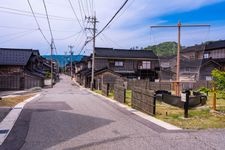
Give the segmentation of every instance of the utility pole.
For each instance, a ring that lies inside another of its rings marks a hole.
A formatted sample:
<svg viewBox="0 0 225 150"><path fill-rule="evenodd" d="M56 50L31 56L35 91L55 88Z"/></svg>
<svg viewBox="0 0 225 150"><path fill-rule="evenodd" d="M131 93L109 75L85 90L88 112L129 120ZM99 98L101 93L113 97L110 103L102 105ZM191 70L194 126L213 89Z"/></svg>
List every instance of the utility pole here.
<svg viewBox="0 0 225 150"><path fill-rule="evenodd" d="M66 70L67 58L67 52L64 52L65 56L64 57L64 72L66 75Z"/></svg>
<svg viewBox="0 0 225 150"><path fill-rule="evenodd" d="M175 94L178 96L180 96L180 90L181 92L180 85L180 59L181 43L181 28L184 27L210 27L210 25L201 24L193 25L182 25L180 21L179 21L177 25L173 26L175 25L169 26L150 26L150 28L175 28L173 27L178 28L178 40L177 44L178 42L177 51L177 56L176 67L177 65L176 72L176 81L174 81L175 85Z"/></svg>
<svg viewBox="0 0 225 150"><path fill-rule="evenodd" d="M71 80L73 75L72 66L72 61L73 51L72 50L74 46L70 45L67 47L69 47L70 59L70 70Z"/></svg>
<svg viewBox="0 0 225 150"><path fill-rule="evenodd" d="M53 88L53 44L54 42L52 38L50 46L51 48L51 88Z"/></svg>
<svg viewBox="0 0 225 150"><path fill-rule="evenodd" d="M96 32L96 25L97 21L95 13L94 12L94 16L92 17L85 17L85 19L89 22L93 24L93 28L86 28L84 29L92 30L93 32L93 39L92 37L93 41L93 46L92 61L92 65L91 80L91 90L93 90L94 86L94 74L95 60L95 46Z"/></svg>

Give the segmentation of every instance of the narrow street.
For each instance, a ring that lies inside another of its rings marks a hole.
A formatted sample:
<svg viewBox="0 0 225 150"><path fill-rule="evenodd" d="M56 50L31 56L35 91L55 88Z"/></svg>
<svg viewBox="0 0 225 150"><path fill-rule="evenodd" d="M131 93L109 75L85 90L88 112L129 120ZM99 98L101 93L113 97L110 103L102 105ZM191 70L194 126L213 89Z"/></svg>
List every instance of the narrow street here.
<svg viewBox="0 0 225 150"><path fill-rule="evenodd" d="M97 150L104 149L111 150L122 149L126 150L167 149L223 149L225 146L225 130L217 130L191 131L169 131L157 126L152 123L141 118L100 97L96 96L84 89L79 87L72 82L69 77L61 75L61 81L55 85L53 89L44 89L39 98L27 104L5 142L3 144L0 149L8 149L13 150L15 149L30 150L52 149L57 150L63 149L63 150L86 149Z"/></svg>

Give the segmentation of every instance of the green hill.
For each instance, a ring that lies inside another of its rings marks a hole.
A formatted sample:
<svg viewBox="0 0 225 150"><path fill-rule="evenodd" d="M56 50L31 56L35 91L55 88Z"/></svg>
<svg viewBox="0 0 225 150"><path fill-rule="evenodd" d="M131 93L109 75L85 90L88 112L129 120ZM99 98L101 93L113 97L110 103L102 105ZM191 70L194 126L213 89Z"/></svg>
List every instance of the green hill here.
<svg viewBox="0 0 225 150"><path fill-rule="evenodd" d="M177 48L177 43L175 42L165 42L161 43L157 45L149 46L143 49L147 50L151 50L158 56L170 56L176 54Z"/></svg>

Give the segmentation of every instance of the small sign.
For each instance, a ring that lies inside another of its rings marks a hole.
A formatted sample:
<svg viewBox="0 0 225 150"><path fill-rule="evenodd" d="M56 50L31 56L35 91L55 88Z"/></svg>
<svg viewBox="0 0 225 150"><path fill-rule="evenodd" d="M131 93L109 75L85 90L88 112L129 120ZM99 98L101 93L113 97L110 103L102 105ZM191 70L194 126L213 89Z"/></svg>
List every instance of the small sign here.
<svg viewBox="0 0 225 150"><path fill-rule="evenodd" d="M186 93L181 93L181 100L182 102L186 102Z"/></svg>

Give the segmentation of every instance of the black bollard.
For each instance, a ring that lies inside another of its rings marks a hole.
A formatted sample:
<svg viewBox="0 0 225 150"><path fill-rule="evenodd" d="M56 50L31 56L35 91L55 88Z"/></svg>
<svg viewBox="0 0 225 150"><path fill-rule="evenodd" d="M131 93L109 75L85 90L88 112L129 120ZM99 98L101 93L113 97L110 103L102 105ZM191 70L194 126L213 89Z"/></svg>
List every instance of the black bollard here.
<svg viewBox="0 0 225 150"><path fill-rule="evenodd" d="M186 90L182 92L181 100L184 102L184 118L188 118L188 113L189 103L190 91L188 90Z"/></svg>
<svg viewBox="0 0 225 150"><path fill-rule="evenodd" d="M186 102L184 104L184 111L185 109L184 113L184 117L187 118L188 118L188 115L189 103L190 91L188 90L185 91L186 95Z"/></svg>

